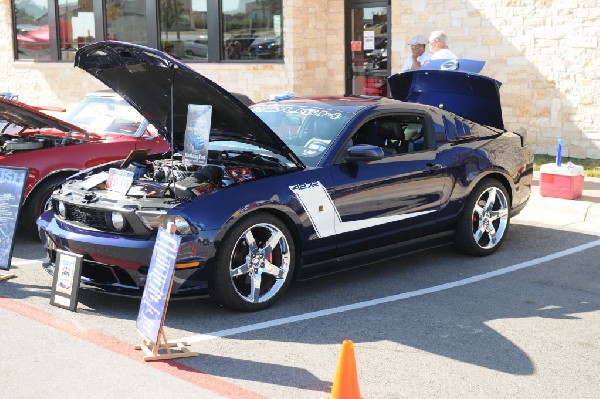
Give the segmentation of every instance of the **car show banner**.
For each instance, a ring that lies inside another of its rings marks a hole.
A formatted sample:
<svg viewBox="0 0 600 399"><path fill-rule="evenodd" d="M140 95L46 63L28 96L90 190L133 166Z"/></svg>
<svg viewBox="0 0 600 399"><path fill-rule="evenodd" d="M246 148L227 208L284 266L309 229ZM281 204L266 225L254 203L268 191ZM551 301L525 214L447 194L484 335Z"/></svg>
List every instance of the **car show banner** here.
<svg viewBox="0 0 600 399"><path fill-rule="evenodd" d="M209 135L211 126L212 105L202 105L188 104L188 111L184 142L184 151L183 158L186 163L201 166L207 165Z"/></svg>
<svg viewBox="0 0 600 399"><path fill-rule="evenodd" d="M51 291L50 304L59 307L75 311L77 307L83 255L72 253L56 249L56 258Z"/></svg>
<svg viewBox="0 0 600 399"><path fill-rule="evenodd" d="M198 353L190 352L184 347L184 343L170 344L166 338L163 327L174 276L175 264L179 248L181 237L175 234L175 225L170 222L166 229L162 227L159 228L151 259L136 323L137 330L144 340L143 345L136 345L135 349L142 350L146 355L143 360L157 360L181 357L196 356ZM158 354L158 350L163 347L167 349L167 355ZM176 347L182 353L171 353L170 347Z"/></svg>
<svg viewBox="0 0 600 399"><path fill-rule="evenodd" d="M212 114L212 105L206 105L188 104L188 112L187 123L185 127L185 132L183 156L183 160L187 163L194 165L205 166L208 158L208 143L210 131L210 122Z"/></svg>
<svg viewBox="0 0 600 399"><path fill-rule="evenodd" d="M28 175L28 168L0 167L0 269L9 270L10 268L16 228L18 218L25 187ZM15 275L4 275L1 279L7 279Z"/></svg>

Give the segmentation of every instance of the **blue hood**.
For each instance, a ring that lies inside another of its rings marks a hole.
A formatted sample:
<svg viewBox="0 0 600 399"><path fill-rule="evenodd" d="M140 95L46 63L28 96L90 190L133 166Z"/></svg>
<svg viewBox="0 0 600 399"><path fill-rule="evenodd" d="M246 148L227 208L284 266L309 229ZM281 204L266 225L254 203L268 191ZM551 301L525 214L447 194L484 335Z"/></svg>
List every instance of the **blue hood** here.
<svg viewBox="0 0 600 399"><path fill-rule="evenodd" d="M392 98L402 101L429 105L442 108L477 123L498 128L504 130L499 90L501 83L491 78L477 74L446 70L418 70L393 75L388 78L389 86Z"/></svg>

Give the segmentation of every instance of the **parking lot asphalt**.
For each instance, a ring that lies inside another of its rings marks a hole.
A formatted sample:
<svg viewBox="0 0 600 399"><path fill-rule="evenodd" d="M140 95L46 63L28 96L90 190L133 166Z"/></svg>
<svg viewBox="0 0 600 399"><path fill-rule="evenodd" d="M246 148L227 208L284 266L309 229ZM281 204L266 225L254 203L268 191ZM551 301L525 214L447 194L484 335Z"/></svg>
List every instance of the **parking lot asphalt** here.
<svg viewBox="0 0 600 399"><path fill-rule="evenodd" d="M264 377L274 390L255 389L258 384L239 384L239 380L259 381L245 375L264 372L267 367L263 363L246 360L231 361L228 357L202 353L221 365L231 363L236 372L224 376L212 375L209 368L204 372L181 361L144 362L141 353L132 349L132 338L129 332L118 338L108 327L98 327L93 323L88 323L88 317L107 318L106 314L100 311L94 315L93 304L107 303L90 301L83 315L87 318L79 321L70 317L70 312L47 305L48 288L34 281L19 281L20 287L14 289L10 287L21 279L19 271L36 260L27 259L26 250L20 250L13 259L17 278L0 282L0 336L3 341L3 355L0 364L3 397L18 398L81 398L177 397L192 398L243 398L326 397L335 371L336 351L319 359L312 359L316 363L330 363L331 377L325 380L309 373L293 362L303 354L292 352L286 355L289 365L272 366L281 379ZM600 178L586 178L582 198L567 200L540 196L539 176L536 172L530 202L514 222L521 225L533 224L584 232L586 237L600 236ZM527 366L527 359L520 359L524 365L522 370L514 372L515 365L493 366L480 359L486 371L480 376L474 376L474 380L489 378L485 374L493 370L524 376L533 373L534 364ZM422 391L423 387L411 387L410 382L402 381L407 390L405 394L376 396L381 397L411 397L411 392L423 397L452 397L441 392ZM291 372L300 380L288 385L298 388L298 396L290 395L288 390L280 392L277 388L278 381L286 384ZM578 397L597 397L597 380L576 393ZM416 343L407 355L430 361ZM116 313L135 310L135 304L117 305ZM438 356L439 361L445 364L455 356ZM485 392L492 397L507 397L501 392ZM477 365L476 361L463 360L465 368ZM331 325L331 329L344 330L349 325ZM476 396L467 384L465 397ZM279 347L286 337L278 337L273 345ZM215 343L215 350L224 349L225 342ZM382 376L381 381L368 381L374 385L386 383ZM27 301L32 297L42 297L33 304ZM306 386L311 386L312 395L306 396ZM473 334L477 332L474 327L463 326ZM240 358L246 358L242 343ZM384 332L378 332L382 340L386 339ZM555 325L547 326L568 333ZM366 325L359 328L366 331L370 327ZM438 354L445 354L446 349L440 349ZM233 320L234 315L228 314L226 318ZM377 393L378 389L372 388L370 392ZM263 341L269 342L267 333ZM174 313L182 311L175 307Z"/></svg>

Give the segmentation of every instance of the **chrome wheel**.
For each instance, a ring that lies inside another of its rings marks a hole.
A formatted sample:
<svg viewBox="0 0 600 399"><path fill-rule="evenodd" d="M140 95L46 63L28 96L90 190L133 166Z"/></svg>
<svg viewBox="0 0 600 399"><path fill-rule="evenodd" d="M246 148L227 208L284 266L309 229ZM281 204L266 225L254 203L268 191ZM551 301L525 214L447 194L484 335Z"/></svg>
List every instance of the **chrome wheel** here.
<svg viewBox="0 0 600 399"><path fill-rule="evenodd" d="M475 204L472 214L472 225L473 239L478 246L483 249L490 249L496 246L502 239L508 225L508 202L504 192L496 187L489 187L481 193Z"/></svg>
<svg viewBox="0 0 600 399"><path fill-rule="evenodd" d="M493 178L486 178L477 185L466 200L462 213L457 221L455 243L460 250L468 254L476 256L485 256L491 254L499 248L507 235L510 223L510 199L503 184Z"/></svg>
<svg viewBox="0 0 600 399"><path fill-rule="evenodd" d="M282 230L273 224L265 223L258 223L245 230L237 240L230 261L230 277L232 286L239 297L244 301L255 304L265 303L272 299L279 292L286 282L290 269L291 253L287 238Z"/></svg>

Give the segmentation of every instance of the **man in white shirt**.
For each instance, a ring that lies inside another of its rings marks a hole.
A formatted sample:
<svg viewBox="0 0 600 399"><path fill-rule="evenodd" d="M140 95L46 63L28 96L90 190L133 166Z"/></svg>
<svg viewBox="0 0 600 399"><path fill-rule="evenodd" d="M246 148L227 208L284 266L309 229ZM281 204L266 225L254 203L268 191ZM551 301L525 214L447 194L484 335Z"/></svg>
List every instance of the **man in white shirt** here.
<svg viewBox="0 0 600 399"><path fill-rule="evenodd" d="M459 58L448 48L447 41L447 35L442 31L433 31L430 35L428 41L432 55L430 60L447 59L454 59Z"/></svg>
<svg viewBox="0 0 600 399"><path fill-rule="evenodd" d="M422 35L418 35L413 37L409 43L407 43L411 48L411 54L407 56L406 62L400 71L403 72L420 69L422 64L430 59L432 54L426 50L427 39Z"/></svg>

